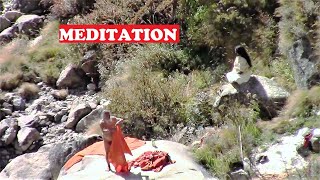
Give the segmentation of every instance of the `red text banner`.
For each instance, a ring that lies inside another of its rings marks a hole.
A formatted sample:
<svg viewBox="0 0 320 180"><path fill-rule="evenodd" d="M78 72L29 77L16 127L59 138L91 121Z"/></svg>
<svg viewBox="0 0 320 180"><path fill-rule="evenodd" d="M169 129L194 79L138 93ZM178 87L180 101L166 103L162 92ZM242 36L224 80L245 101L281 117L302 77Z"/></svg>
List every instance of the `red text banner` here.
<svg viewBox="0 0 320 180"><path fill-rule="evenodd" d="M59 42L64 43L179 43L180 39L180 29L179 25L60 25L59 30Z"/></svg>

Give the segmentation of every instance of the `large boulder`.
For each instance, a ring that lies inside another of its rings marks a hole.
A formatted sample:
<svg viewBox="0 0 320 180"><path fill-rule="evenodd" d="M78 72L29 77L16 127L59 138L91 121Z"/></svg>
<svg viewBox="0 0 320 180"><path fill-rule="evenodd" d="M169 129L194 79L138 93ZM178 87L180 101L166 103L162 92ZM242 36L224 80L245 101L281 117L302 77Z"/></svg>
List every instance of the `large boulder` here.
<svg viewBox="0 0 320 180"><path fill-rule="evenodd" d="M147 171L143 171L139 168L131 168L130 173L125 174L121 173L114 173L114 167L111 164L111 168L113 171L106 171L107 164L104 156L96 155L85 156L79 163L74 164L71 168L66 171L62 169L58 178L58 180L76 179L96 180L101 179L142 179L146 177L150 179L195 179L199 180L204 179L215 179L208 174L201 166L196 163L191 154L187 146L177 143L169 141L162 140L158 141L154 141L155 147L153 146L151 141L147 141L146 144L136 149L131 151L134 156L126 155L127 162L135 159L142 154L147 151L163 151L167 152L172 160L177 161L173 164L167 165L159 172Z"/></svg>
<svg viewBox="0 0 320 180"><path fill-rule="evenodd" d="M75 127L80 120L81 119L85 116L89 114L91 111L92 110L89 104L85 103L81 103L83 104L80 104L71 109L70 113L69 113L67 122L65 126L66 128L70 128L70 129Z"/></svg>
<svg viewBox="0 0 320 180"><path fill-rule="evenodd" d="M6 17L9 21L14 22L21 16L24 14L18 11L7 11L6 13L5 11L4 17Z"/></svg>
<svg viewBox="0 0 320 180"><path fill-rule="evenodd" d="M315 59L317 58L313 56L312 48L310 43L308 39L306 37L302 37L302 38L294 42L288 53L289 60L293 70L294 74L295 81L298 88L304 89L309 88L314 85L319 84L320 80L320 74L319 72L320 62Z"/></svg>
<svg viewBox="0 0 320 180"><path fill-rule="evenodd" d="M83 132L95 122L99 121L102 115L102 113L104 109L102 106L99 106L91 112L80 120L76 126L76 131L79 132Z"/></svg>
<svg viewBox="0 0 320 180"><path fill-rule="evenodd" d="M72 143L63 143L47 145L40 148L37 152L24 154L14 159L1 171L0 176L0 180L21 179L56 179L58 175L61 168L67 160L77 152L82 149L94 143L98 140L96 136L88 137L81 138L77 140Z"/></svg>
<svg viewBox="0 0 320 180"><path fill-rule="evenodd" d="M10 27L11 23L9 19L8 19L4 16L0 16L0 32L1 32L5 29L9 27Z"/></svg>
<svg viewBox="0 0 320 180"><path fill-rule="evenodd" d="M43 20L44 20L42 16L35 15L29 14L31 15L23 15L17 19L15 25L17 25L19 33L20 33L32 36L36 35L39 33L39 29L43 26Z"/></svg>
<svg viewBox="0 0 320 180"><path fill-rule="evenodd" d="M252 75L248 82L235 86L228 84L223 86L219 95L216 99L214 106L217 107L222 104L227 103L234 102L235 99L245 104L250 102L252 96L253 97L257 100L259 105L264 117L272 118L278 115L278 111L282 108L290 94L284 88L280 87L277 83L270 79L265 77L260 76ZM247 96L250 94L251 96Z"/></svg>
<svg viewBox="0 0 320 180"><path fill-rule="evenodd" d="M17 135L18 145L20 150L24 151L28 149L31 145L34 142L40 139L40 133L34 128L26 127L24 127L20 129Z"/></svg>
<svg viewBox="0 0 320 180"><path fill-rule="evenodd" d="M88 77L86 76L84 71L76 66L71 64L69 64L61 73L56 83L57 87L60 88L70 88L85 87L88 82Z"/></svg>

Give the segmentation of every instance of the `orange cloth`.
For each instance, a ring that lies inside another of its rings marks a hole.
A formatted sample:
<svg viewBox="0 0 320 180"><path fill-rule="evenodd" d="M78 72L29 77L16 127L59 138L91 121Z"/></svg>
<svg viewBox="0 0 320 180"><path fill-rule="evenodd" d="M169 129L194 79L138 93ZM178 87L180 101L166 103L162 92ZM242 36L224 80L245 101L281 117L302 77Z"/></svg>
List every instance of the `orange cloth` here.
<svg viewBox="0 0 320 180"><path fill-rule="evenodd" d="M112 141L109 154L108 155L109 162L115 167L116 172L128 172L129 170L128 163L126 162L125 153L132 155L132 154L127 144L124 139L124 137L121 130L120 125L118 125L117 124L115 133L113 135Z"/></svg>
<svg viewBox="0 0 320 180"><path fill-rule="evenodd" d="M134 167L139 167L144 171L153 170L154 172L158 172L160 171L167 165L175 163L175 161L172 161L168 153L161 151L149 151L145 152L133 161L129 162L129 168Z"/></svg>
<svg viewBox="0 0 320 180"><path fill-rule="evenodd" d="M101 141L93 144L82 150L77 153L66 162L64 166L65 170L67 170L75 164L81 161L84 156L87 155L99 155L106 156L106 153L104 147L104 143L105 142ZM145 144L145 141L140 140L135 138L127 137L125 137L124 140L127 145L127 147L131 150L137 149ZM123 136L121 132L122 138ZM116 149L115 147L112 149ZM119 129L120 131L122 130L120 129ZM112 161L111 159L110 163ZM122 143L123 145L123 140Z"/></svg>

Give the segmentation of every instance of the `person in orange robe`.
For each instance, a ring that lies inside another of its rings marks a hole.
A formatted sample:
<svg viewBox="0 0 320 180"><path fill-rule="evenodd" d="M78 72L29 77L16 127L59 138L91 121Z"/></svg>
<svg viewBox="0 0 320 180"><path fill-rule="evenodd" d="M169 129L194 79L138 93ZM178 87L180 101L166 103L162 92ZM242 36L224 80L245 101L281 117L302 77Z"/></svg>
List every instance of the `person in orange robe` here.
<svg viewBox="0 0 320 180"><path fill-rule="evenodd" d="M126 161L124 153L132 154L126 142L122 133L120 125L123 121L123 119L121 119L114 117L110 116L110 112L106 111L103 113L103 117L100 123L100 127L103 133L104 149L105 147L106 156L106 160L108 165L107 170L111 170L110 163L115 167L116 172L128 172L129 170L128 164Z"/></svg>

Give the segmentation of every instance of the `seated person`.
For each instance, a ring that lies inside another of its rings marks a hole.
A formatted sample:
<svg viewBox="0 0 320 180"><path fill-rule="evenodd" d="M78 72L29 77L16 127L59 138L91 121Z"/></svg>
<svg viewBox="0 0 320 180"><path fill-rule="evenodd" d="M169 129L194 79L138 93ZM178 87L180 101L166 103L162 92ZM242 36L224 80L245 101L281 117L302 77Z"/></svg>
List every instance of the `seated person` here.
<svg viewBox="0 0 320 180"><path fill-rule="evenodd" d="M251 75L250 68L252 67L251 60L244 47L240 46L236 46L235 48L235 52L237 55L235 59L232 71L226 74L227 79L229 83L233 84L238 83L236 84L241 84L249 81Z"/></svg>

